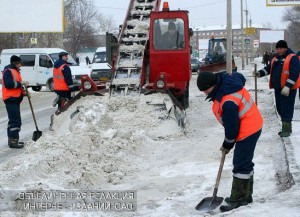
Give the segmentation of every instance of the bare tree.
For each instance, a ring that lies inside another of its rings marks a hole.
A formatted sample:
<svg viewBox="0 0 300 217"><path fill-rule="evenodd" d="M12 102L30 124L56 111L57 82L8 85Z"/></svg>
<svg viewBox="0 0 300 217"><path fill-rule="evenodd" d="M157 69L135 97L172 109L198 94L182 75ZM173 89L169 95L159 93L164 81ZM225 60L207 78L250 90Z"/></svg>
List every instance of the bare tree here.
<svg viewBox="0 0 300 217"><path fill-rule="evenodd" d="M14 34L0 34L0 52L2 49L13 48L16 46L16 39Z"/></svg>
<svg viewBox="0 0 300 217"><path fill-rule="evenodd" d="M49 48L58 47L63 47L63 34L61 33L43 33L41 34L37 34L38 47L45 47Z"/></svg>
<svg viewBox="0 0 300 217"><path fill-rule="evenodd" d="M99 13L97 19L99 27L99 32L111 32L116 29L116 26L114 21L112 17L111 16L107 17L106 18L103 14Z"/></svg>
<svg viewBox="0 0 300 217"><path fill-rule="evenodd" d="M287 40L288 38L289 46L295 51L299 51L300 49L300 36L299 38L300 32L300 7L296 6L297 7L292 7L286 10L284 15L283 18L284 21L288 22L287 33Z"/></svg>
<svg viewBox="0 0 300 217"><path fill-rule="evenodd" d="M86 47L93 47L97 46L97 41L95 35L96 31L93 27L97 21L97 11L95 10L94 1L78 0L65 0L65 15L67 20L67 24L66 29L64 36L64 46L71 54L75 55L81 48Z"/></svg>

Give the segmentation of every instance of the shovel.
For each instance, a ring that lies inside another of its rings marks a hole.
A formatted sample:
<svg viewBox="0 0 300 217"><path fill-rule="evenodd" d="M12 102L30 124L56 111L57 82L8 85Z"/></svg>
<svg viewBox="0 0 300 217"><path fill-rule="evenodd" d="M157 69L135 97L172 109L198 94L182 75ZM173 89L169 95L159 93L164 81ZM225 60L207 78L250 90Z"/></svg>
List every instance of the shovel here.
<svg viewBox="0 0 300 217"><path fill-rule="evenodd" d="M42 135L42 131L39 131L36 120L32 105L31 100L31 98L27 95L29 103L31 110L35 125L36 129L37 130L33 132L32 140L35 141L37 141ZM26 85L23 87L25 87L26 95L28 92L28 90Z"/></svg>
<svg viewBox="0 0 300 217"><path fill-rule="evenodd" d="M204 198L195 208L196 210L201 211L207 212L213 210L219 206L223 201L223 197L217 197L217 193L223 167L225 159L225 155L226 155L225 151L222 151L222 156L221 160L217 177L213 193L213 196L211 197Z"/></svg>

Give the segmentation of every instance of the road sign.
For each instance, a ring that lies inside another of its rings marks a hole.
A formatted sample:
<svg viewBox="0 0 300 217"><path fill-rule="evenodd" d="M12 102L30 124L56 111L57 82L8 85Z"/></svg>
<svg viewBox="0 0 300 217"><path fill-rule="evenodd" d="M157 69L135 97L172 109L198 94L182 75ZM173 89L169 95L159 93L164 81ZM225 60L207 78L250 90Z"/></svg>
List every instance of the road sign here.
<svg viewBox="0 0 300 217"><path fill-rule="evenodd" d="M245 34L248 35L252 35L256 34L256 29L253 27L248 27L250 28L245 28Z"/></svg>
<svg viewBox="0 0 300 217"><path fill-rule="evenodd" d="M250 44L250 39L244 39L244 43L246 44Z"/></svg>
<svg viewBox="0 0 300 217"><path fill-rule="evenodd" d="M37 44L37 38L31 38L31 44Z"/></svg>

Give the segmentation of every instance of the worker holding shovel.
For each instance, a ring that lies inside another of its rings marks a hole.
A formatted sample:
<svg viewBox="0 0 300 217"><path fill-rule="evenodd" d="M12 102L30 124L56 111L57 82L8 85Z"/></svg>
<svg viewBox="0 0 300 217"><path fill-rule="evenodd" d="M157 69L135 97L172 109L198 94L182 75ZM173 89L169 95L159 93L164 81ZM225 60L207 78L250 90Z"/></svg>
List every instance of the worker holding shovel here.
<svg viewBox="0 0 300 217"><path fill-rule="evenodd" d="M3 72L2 87L2 98L5 104L8 115L8 120L9 118L7 130L8 140L8 146L11 148L24 148L24 143L19 141L19 133L21 129L21 124L20 105L23 99L23 97L26 93L23 89L23 85L28 85L28 81L23 81L21 76L20 69L22 61L20 57L13 55L10 59L10 65L6 66Z"/></svg>
<svg viewBox="0 0 300 217"><path fill-rule="evenodd" d="M256 145L261 133L263 121L262 117L255 103L252 99L249 93L244 87L245 82L246 80L242 74L236 72L231 74L225 73L221 73L215 74L211 72L202 72L198 75L197 82L198 89L206 94L209 101L213 101L213 112L219 122L224 126L225 134L225 138L222 146L221 147L221 151L226 154L235 146L233 158L233 179L231 193L230 197L224 198L228 205L223 205L219 208L224 212L234 209L252 202L253 183L254 163L252 162ZM201 202L196 209L200 208Z"/></svg>

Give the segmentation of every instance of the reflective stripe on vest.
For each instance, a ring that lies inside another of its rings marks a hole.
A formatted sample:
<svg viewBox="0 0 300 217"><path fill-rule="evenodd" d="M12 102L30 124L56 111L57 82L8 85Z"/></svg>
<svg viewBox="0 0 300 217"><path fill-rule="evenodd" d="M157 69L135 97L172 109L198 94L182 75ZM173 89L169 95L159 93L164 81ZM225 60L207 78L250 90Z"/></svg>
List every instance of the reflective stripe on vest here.
<svg viewBox="0 0 300 217"><path fill-rule="evenodd" d="M283 65L281 76L281 87L283 88L286 84L287 81L292 84L293 84L292 89L296 89L300 87L300 75L295 83L294 81L293 81L289 79L290 66L290 62L293 56L295 56L295 54L289 54L285 59ZM276 57L274 57L271 62L270 75L269 87L272 88L273 88L271 84L272 77L272 73L273 65L276 59Z"/></svg>
<svg viewBox="0 0 300 217"><path fill-rule="evenodd" d="M24 94L22 87L17 88L17 82L21 82L22 80L21 74L15 69L9 69L11 72L13 78L14 84L15 82L15 87L10 89L6 88L4 84L4 79L2 79L2 99L5 100L12 97L16 98L20 97L22 93ZM7 69L3 71L3 77L7 70Z"/></svg>
<svg viewBox="0 0 300 217"><path fill-rule="evenodd" d="M63 68L68 64L64 64L62 65L58 68L54 68L53 78L54 86L54 90L63 91L68 91L69 89L69 88L64 78L64 76L62 72Z"/></svg>
<svg viewBox="0 0 300 217"><path fill-rule="evenodd" d="M240 122L240 127L239 132L237 138L235 138L235 141L240 141L253 134L257 132L262 128L263 120L261 115L255 103L252 99L248 91L244 88L239 91L235 93L227 95L223 97L219 103L217 100L214 100L213 107L213 111L215 116L219 122L223 125L222 116L223 110L222 112L222 107L225 102L230 101L234 102L238 107L239 116Z"/></svg>

